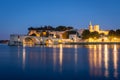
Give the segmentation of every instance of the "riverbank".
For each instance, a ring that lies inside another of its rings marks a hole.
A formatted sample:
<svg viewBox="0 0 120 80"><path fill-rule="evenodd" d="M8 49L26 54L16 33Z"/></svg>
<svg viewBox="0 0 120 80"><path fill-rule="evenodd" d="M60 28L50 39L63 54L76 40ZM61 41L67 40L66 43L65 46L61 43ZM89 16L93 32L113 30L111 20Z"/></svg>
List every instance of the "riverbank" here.
<svg viewBox="0 0 120 80"><path fill-rule="evenodd" d="M8 44L9 40L0 40L0 44Z"/></svg>
<svg viewBox="0 0 120 80"><path fill-rule="evenodd" d="M76 44L80 45L84 45L95 44L120 44L120 42L68 42L64 44L76 45Z"/></svg>
<svg viewBox="0 0 120 80"><path fill-rule="evenodd" d="M57 45L61 44L68 45L90 45L103 44L120 44L120 42L67 42L65 43L50 44L34 44L35 45ZM21 44L7 44L10 46L24 46ZM30 45L31 46L31 44L23 44L26 45ZM33 47L33 43L32 45Z"/></svg>

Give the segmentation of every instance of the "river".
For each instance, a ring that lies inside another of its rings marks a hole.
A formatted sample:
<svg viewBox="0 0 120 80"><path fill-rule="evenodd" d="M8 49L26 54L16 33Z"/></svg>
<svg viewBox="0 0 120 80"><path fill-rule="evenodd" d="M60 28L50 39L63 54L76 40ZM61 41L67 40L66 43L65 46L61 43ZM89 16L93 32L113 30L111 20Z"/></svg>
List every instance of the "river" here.
<svg viewBox="0 0 120 80"><path fill-rule="evenodd" d="M53 45L43 46L45 45L39 46L23 46L25 47L19 46L14 46L0 45L0 80L113 80L120 79L120 45L115 44L109 45L106 44L102 45L65 45L59 44L61 45Z"/></svg>

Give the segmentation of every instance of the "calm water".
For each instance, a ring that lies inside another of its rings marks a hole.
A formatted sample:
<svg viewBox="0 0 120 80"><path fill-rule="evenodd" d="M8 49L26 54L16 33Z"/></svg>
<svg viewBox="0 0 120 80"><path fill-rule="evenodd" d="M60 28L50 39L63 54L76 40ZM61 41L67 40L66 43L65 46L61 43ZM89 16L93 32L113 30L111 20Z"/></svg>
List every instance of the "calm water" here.
<svg viewBox="0 0 120 80"><path fill-rule="evenodd" d="M44 46L27 47L0 45L0 80L96 80L113 80L120 79L120 46L115 44L113 45L64 45Z"/></svg>

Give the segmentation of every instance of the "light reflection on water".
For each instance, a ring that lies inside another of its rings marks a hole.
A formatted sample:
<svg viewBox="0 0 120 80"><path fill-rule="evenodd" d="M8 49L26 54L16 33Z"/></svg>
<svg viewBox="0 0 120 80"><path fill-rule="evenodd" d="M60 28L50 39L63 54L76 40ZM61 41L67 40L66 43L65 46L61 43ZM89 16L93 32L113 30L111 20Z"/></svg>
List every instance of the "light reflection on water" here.
<svg viewBox="0 0 120 80"><path fill-rule="evenodd" d="M63 48L62 44L60 44L60 48L59 57L60 61L59 59L60 63L59 61L60 65L60 71L62 71L62 67L63 55Z"/></svg>
<svg viewBox="0 0 120 80"><path fill-rule="evenodd" d="M109 59L108 52L109 54L108 49L108 45L104 45L104 61L105 69L105 73L104 73L107 78L109 73L108 70L108 63Z"/></svg>
<svg viewBox="0 0 120 80"><path fill-rule="evenodd" d="M89 45L89 49L88 47L89 51L89 60L90 70L90 74L93 75L93 74L96 75L101 75L101 69L100 69L102 65L102 53L101 55L102 50L101 45Z"/></svg>
<svg viewBox="0 0 120 80"><path fill-rule="evenodd" d="M55 72L56 66L56 64L57 60L56 62L57 58L56 46L53 46L53 64L54 68L53 68Z"/></svg>
<svg viewBox="0 0 120 80"><path fill-rule="evenodd" d="M90 68L89 72L90 70L90 75L102 75L103 72L105 77L109 77L110 72L109 69L109 62L112 60L108 60L111 58L109 57L112 57L113 61L114 73L113 73L116 78L118 77L118 62L117 64L118 58L118 54L117 45L115 44L111 46L106 44L104 45L88 45L85 47L89 50L88 53L89 51L88 56L89 54L88 59ZM47 62L47 58L51 55L47 54L50 53L46 51L46 48L53 48L53 55L52 53L53 58L52 56L53 60L52 58L53 64L53 71L58 70L56 69L58 66L59 65L59 69L61 73L62 71L62 69L64 65L63 62L65 59L63 58L65 58L63 54L65 54L64 52L64 48L74 48L74 58L73 56L74 60L75 72L76 72L78 67L77 67L79 63L78 58L80 61L79 56L80 51L79 53L78 50L78 49L82 47L78 45L65 45L59 44L61 45L57 45L51 46L51 45L47 47L44 46L39 48L41 49L40 52L41 50L40 54L41 52L39 59L40 57L41 62L42 60L44 64L48 64L45 62ZM23 48L23 69L25 68L26 60L26 50L24 46ZM110 55L109 49L112 48L113 54L112 52L113 56L113 57L111 56ZM31 54L32 57L34 53L32 52L31 52L32 56ZM58 52L59 49L59 54ZM58 63L59 61L59 64Z"/></svg>
<svg viewBox="0 0 120 80"><path fill-rule="evenodd" d="M78 54L77 49L77 45L75 45L74 49L75 47L75 54L74 52L75 60L75 65L77 65L77 55L78 57L77 52Z"/></svg>
<svg viewBox="0 0 120 80"><path fill-rule="evenodd" d="M22 60L23 58L22 62L23 60L23 70L25 68L25 64L26 56L26 51L24 46L23 49Z"/></svg>
<svg viewBox="0 0 120 80"><path fill-rule="evenodd" d="M18 50L16 51L17 55L16 57L15 53L15 49L17 48L9 48L11 49L10 52L11 58L15 59L14 62L16 59L16 64L20 64L19 65L20 68L20 65L24 73L25 71L28 75L31 70L32 74L28 76L32 76L34 74L43 74L43 72L46 76L50 75L54 75L53 76L58 74L61 73L62 77L66 77L69 73L70 74L69 78L71 78L73 76L77 77L79 80L84 75L88 77L104 77L110 79L111 77L114 79L119 79L120 69L119 67L120 63L119 54L120 46L115 44L113 45L106 45L108 44L103 45L99 44L100 45L65 45L59 44L61 45L38 46L30 47L26 46L22 47L17 47ZM12 60L11 61L12 63ZM19 60L19 63L18 62ZM29 70L30 68L30 71Z"/></svg>
<svg viewBox="0 0 120 80"><path fill-rule="evenodd" d="M118 46L114 45L113 53L113 57L114 67L114 77L116 77L117 79L118 74L117 70L118 68L118 64L117 66L118 62L118 52L117 47Z"/></svg>
<svg viewBox="0 0 120 80"><path fill-rule="evenodd" d="M87 47L89 50L89 59L90 73L92 75L96 75L97 77L97 75L101 76L103 70L104 74L105 77L109 77L112 75L109 75L113 73L110 72L110 70L113 70L114 71L113 75L114 75L115 78L118 78L118 51L119 53L118 48L119 48L118 45L114 44L115 45L110 45L104 44L106 45L88 45ZM111 51L110 53L111 49L113 51L112 54L111 56ZM113 65L113 68L110 66ZM112 60L113 58L113 62ZM114 64L111 64L112 63ZM110 68L112 69L109 69Z"/></svg>

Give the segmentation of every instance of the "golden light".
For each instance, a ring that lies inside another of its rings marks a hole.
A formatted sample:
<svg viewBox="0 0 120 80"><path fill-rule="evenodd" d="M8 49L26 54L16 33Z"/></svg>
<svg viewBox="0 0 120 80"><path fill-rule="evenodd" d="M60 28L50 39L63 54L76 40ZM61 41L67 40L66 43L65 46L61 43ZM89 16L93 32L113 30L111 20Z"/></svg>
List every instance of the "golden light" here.
<svg viewBox="0 0 120 80"><path fill-rule="evenodd" d="M108 63L109 59L108 56L109 58L108 53L108 45L104 45L104 61L105 65L104 63L105 67L105 76L108 77Z"/></svg>
<svg viewBox="0 0 120 80"><path fill-rule="evenodd" d="M43 32L43 35L46 35L46 32Z"/></svg>
<svg viewBox="0 0 120 80"><path fill-rule="evenodd" d="M60 71L62 71L62 66L63 54L63 47L61 43L60 45L60 51L59 55L60 67Z"/></svg>
<svg viewBox="0 0 120 80"><path fill-rule="evenodd" d="M62 43L62 40L60 39L57 41L60 43Z"/></svg>
<svg viewBox="0 0 120 80"><path fill-rule="evenodd" d="M94 55L93 50L93 45L88 45L89 53L89 60L90 70L90 74L93 74L94 60L93 53Z"/></svg>
<svg viewBox="0 0 120 80"><path fill-rule="evenodd" d="M95 44L94 47L94 66L97 67L97 50L96 52L97 49Z"/></svg>
<svg viewBox="0 0 120 80"><path fill-rule="evenodd" d="M99 65L100 69L102 65L102 47L103 46L99 45Z"/></svg>
<svg viewBox="0 0 120 80"><path fill-rule="evenodd" d="M117 48L116 44L114 44L113 52L113 56L114 68L115 72L114 70L114 77L117 77L118 73L117 72L118 67L116 66L118 66L117 61L118 63L118 59Z"/></svg>
<svg viewBox="0 0 120 80"><path fill-rule="evenodd" d="M93 42L94 41L93 38L89 38L89 42Z"/></svg>
<svg viewBox="0 0 120 80"><path fill-rule="evenodd" d="M118 38L114 37L114 41L115 40Z"/></svg>

